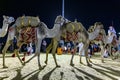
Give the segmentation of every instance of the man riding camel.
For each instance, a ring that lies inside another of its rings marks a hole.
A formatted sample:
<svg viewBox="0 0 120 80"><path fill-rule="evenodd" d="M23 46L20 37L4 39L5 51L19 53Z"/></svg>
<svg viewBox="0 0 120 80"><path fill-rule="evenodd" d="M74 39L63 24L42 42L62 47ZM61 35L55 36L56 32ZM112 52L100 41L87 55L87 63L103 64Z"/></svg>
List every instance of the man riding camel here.
<svg viewBox="0 0 120 80"><path fill-rule="evenodd" d="M112 26L110 26L108 30L108 36L112 36L110 35L115 34L116 39L117 38L116 31L114 27Z"/></svg>

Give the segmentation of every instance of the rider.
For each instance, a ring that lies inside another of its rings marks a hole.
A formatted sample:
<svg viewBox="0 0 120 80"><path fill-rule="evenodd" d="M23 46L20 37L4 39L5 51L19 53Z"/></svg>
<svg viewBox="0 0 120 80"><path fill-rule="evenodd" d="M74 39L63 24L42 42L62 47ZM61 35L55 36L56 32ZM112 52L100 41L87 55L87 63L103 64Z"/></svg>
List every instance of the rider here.
<svg viewBox="0 0 120 80"><path fill-rule="evenodd" d="M108 36L112 36L110 35L114 34L116 38L117 36L116 35L116 31L113 26L110 26L108 32Z"/></svg>

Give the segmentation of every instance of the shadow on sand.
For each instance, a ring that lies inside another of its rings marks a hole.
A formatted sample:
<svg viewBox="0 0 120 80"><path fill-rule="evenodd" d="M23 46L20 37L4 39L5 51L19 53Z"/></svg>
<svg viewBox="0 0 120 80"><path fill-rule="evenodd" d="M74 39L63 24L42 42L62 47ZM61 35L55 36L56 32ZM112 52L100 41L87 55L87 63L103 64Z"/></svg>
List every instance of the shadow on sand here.
<svg viewBox="0 0 120 80"><path fill-rule="evenodd" d="M72 67L81 73L85 74L86 76L84 76L86 80L90 80L90 78L94 80L102 80L101 78L99 78L80 69L81 69L73 66ZM76 78L78 78L78 80L85 80L83 79L84 78L76 74L74 70L70 70L75 73ZM90 77L90 78L89 77Z"/></svg>
<svg viewBox="0 0 120 80"><path fill-rule="evenodd" d="M54 68L49 72L42 77L42 80L49 80L49 79L51 75L57 67Z"/></svg>
<svg viewBox="0 0 120 80"><path fill-rule="evenodd" d="M39 74L39 72L41 72L44 68L40 70L39 69L35 70L23 77L22 78L21 71L23 67L20 68L21 68L16 70L17 71L17 76L12 79L12 80L22 80L25 79L27 76L34 74L32 77L30 77L28 80L40 80L38 79L38 74ZM44 66L45 67L45 66ZM35 74L34 74L35 73Z"/></svg>
<svg viewBox="0 0 120 80"><path fill-rule="evenodd" d="M98 64L94 64L95 66L101 67L101 68L104 68L104 69L100 69L100 68L90 67L98 72L112 79L112 80L119 80L110 75L109 74L115 75L114 76L118 76L119 77L120 76L120 71L119 70L115 70L109 67L106 67ZM104 69L106 69L105 71ZM108 74L108 73L110 73Z"/></svg>

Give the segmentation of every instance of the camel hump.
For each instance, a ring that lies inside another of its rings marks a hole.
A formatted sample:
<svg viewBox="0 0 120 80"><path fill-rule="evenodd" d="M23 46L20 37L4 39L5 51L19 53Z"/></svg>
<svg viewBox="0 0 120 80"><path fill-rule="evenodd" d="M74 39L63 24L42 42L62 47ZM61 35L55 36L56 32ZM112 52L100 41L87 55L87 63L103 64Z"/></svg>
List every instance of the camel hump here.
<svg viewBox="0 0 120 80"><path fill-rule="evenodd" d="M71 23L73 22L66 24L66 30L71 33L74 32L75 26Z"/></svg>
<svg viewBox="0 0 120 80"><path fill-rule="evenodd" d="M71 22L67 24L66 27L67 31L70 32L76 32L84 30L83 29L83 25L79 22Z"/></svg>
<svg viewBox="0 0 120 80"><path fill-rule="evenodd" d="M41 22L40 21L39 17L27 16L21 16L23 17L18 17L16 21L16 26L19 27L30 27L30 26L34 27L39 26L37 25Z"/></svg>

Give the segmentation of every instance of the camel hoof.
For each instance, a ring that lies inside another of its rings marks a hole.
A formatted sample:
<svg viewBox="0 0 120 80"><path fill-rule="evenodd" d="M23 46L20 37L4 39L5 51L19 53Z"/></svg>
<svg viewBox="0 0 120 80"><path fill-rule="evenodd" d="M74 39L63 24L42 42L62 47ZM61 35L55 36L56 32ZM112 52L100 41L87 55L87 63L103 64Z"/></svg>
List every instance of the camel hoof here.
<svg viewBox="0 0 120 80"><path fill-rule="evenodd" d="M3 68L9 68L7 66L3 66Z"/></svg>
<svg viewBox="0 0 120 80"><path fill-rule="evenodd" d="M25 64L29 62L27 61L26 61Z"/></svg>
<svg viewBox="0 0 120 80"><path fill-rule="evenodd" d="M46 66L45 64L42 68L42 66L39 66L39 70L43 70Z"/></svg>
<svg viewBox="0 0 120 80"><path fill-rule="evenodd" d="M25 64L26 63L22 63L23 67Z"/></svg>
<svg viewBox="0 0 120 80"><path fill-rule="evenodd" d="M102 63L105 63L103 60Z"/></svg>
<svg viewBox="0 0 120 80"><path fill-rule="evenodd" d="M113 60L115 60L115 57L110 58Z"/></svg>
<svg viewBox="0 0 120 80"><path fill-rule="evenodd" d="M57 69L58 68L62 67L60 65L56 65Z"/></svg>
<svg viewBox="0 0 120 80"><path fill-rule="evenodd" d="M43 68L44 67L39 67L39 70L42 70Z"/></svg>
<svg viewBox="0 0 120 80"><path fill-rule="evenodd" d="M102 63L105 63L104 60L101 60Z"/></svg>
<svg viewBox="0 0 120 80"><path fill-rule="evenodd" d="M69 64L72 66L74 66L74 64L72 63Z"/></svg>
<svg viewBox="0 0 120 80"><path fill-rule="evenodd" d="M91 67L93 65L91 64L87 64L87 66Z"/></svg>
<svg viewBox="0 0 120 80"><path fill-rule="evenodd" d="M43 62L46 64L47 66L47 60Z"/></svg>
<svg viewBox="0 0 120 80"><path fill-rule="evenodd" d="M80 61L80 64L82 64L84 63Z"/></svg>

